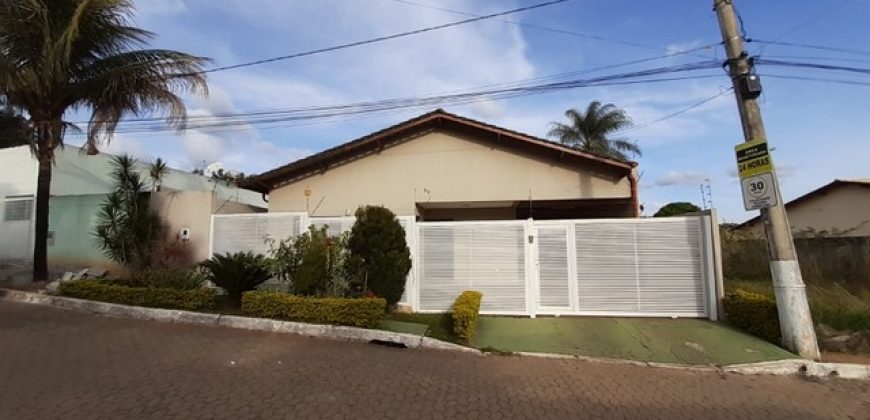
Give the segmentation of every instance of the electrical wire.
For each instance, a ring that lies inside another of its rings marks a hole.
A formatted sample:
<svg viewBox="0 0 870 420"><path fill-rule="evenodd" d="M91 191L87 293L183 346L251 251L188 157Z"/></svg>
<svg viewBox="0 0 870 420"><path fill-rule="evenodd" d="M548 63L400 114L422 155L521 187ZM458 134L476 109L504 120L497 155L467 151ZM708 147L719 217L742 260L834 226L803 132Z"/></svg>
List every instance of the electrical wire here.
<svg viewBox="0 0 870 420"><path fill-rule="evenodd" d="M535 24L516 21L508 19L493 19L497 21L526 28L555 33L586 39L609 43L624 45L643 49L661 51L668 51L668 49L634 42L605 37L598 35L578 32ZM464 11L407 0L389 0L398 3L465 16L480 17L481 15ZM710 48L721 44L721 42L705 46L704 48ZM695 54L697 56L708 58L708 57Z"/></svg>
<svg viewBox="0 0 870 420"><path fill-rule="evenodd" d="M419 34L462 25L528 11L567 2L573 0L552 0L546 2L540 3L505 11L447 23L389 35L343 44L286 55L218 67L202 70L201 72L183 73L178 74L179 76L210 73L236 69L269 63L287 60L356 47Z"/></svg>
<svg viewBox="0 0 870 420"><path fill-rule="evenodd" d="M815 63L799 62L758 58L754 58L755 64L764 65L783 66L787 67L804 68L839 71L849 72L870 75L870 68L864 68L841 66L825 64Z"/></svg>
<svg viewBox="0 0 870 420"><path fill-rule="evenodd" d="M524 85L501 88L425 97L398 98L367 102L320 107L316 108L286 109L274 114L261 114L251 115L240 113L225 117L216 117L195 121L187 126L188 129L199 129L240 125L268 124L282 122L310 120L366 114L377 112L415 108L429 108L435 106L467 104L484 100L499 100L576 88L654 83L703 78L722 77L717 74L674 77L663 77L652 79L648 77L674 73L717 68L719 63L712 61L700 62L661 67L593 78L561 81L539 84ZM135 121L130 123L122 121L116 132L161 131L176 130L161 123L149 121Z"/></svg>
<svg viewBox="0 0 870 420"><path fill-rule="evenodd" d="M485 85L470 88L437 93L429 96L478 91L487 88L521 86L534 82L552 81L580 75L593 73L604 70L609 70L622 67L670 58L680 55L687 54L717 44L710 44L679 51L674 53L650 57L618 63L605 65L574 71L508 82ZM261 116L282 114L288 112L284 107L280 109L270 109L250 110L242 112L220 113L201 116L189 116L187 121L206 120L216 118L240 116ZM317 106L297 108L292 111L313 111L332 110L340 108L351 108L367 104L367 102L343 105ZM166 119L162 117L142 117L125 119L123 123L142 122L161 122ZM75 121L74 124L87 124L89 121Z"/></svg>
<svg viewBox="0 0 870 420"><path fill-rule="evenodd" d="M806 81L823 82L839 84L870 87L870 82L863 82L859 81L825 78L803 76L787 75L764 73L758 75L760 76L770 78L792 80Z"/></svg>
<svg viewBox="0 0 870 420"><path fill-rule="evenodd" d="M840 48L817 45L804 44L771 40L756 39L752 38L747 38L746 43L757 43L774 45L798 48L813 49L817 50L839 52L858 55L863 55L870 56L870 51Z"/></svg>
<svg viewBox="0 0 870 420"><path fill-rule="evenodd" d="M652 121L642 124L634 126L620 132L622 134L636 131L644 129L669 119L673 118L690 111L712 101L733 92L733 87L724 90L713 96L704 99L687 107Z"/></svg>
<svg viewBox="0 0 870 420"><path fill-rule="evenodd" d="M854 0L845 0L813 16L789 29L777 36L771 41L778 41L786 36L791 34L807 26L813 22L841 8Z"/></svg>

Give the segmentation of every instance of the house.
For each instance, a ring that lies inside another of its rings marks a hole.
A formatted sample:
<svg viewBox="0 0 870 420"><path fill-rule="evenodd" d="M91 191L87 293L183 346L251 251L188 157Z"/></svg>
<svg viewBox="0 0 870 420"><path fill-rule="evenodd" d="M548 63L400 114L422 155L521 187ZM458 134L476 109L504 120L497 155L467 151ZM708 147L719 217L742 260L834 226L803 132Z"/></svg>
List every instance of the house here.
<svg viewBox="0 0 870 420"><path fill-rule="evenodd" d="M786 209L792 232L796 235L822 235L853 237L870 237L870 178L863 179L838 179L786 203ZM759 217L755 217L735 227L735 231L749 237L763 237L763 227Z"/></svg>
<svg viewBox="0 0 870 420"><path fill-rule="evenodd" d="M606 218L638 217L636 163L620 161L575 149L564 145L449 113L439 109L264 173L243 182L243 187L269 194L269 212L306 212L316 217L338 217L352 215L359 206L369 204L384 205L400 216L412 216L422 221Z"/></svg>
<svg viewBox="0 0 870 420"><path fill-rule="evenodd" d="M113 187L111 176L111 154L88 156L77 147L67 146L57 150L52 177L49 220L48 263L52 271L63 271L87 267L96 267L118 271L117 266L105 257L95 245L93 233L99 207ZM206 177L171 168L163 180L159 191L150 192L151 205L163 218L167 228L167 243L172 244L175 252L195 261L209 258L210 220L212 214L263 212L266 206L261 194ZM32 259L35 223L35 197L38 163L32 156L28 145L0 150L0 167L4 167L4 176L0 184L0 251L0 261L28 262ZM138 168L147 185L147 167L143 162Z"/></svg>

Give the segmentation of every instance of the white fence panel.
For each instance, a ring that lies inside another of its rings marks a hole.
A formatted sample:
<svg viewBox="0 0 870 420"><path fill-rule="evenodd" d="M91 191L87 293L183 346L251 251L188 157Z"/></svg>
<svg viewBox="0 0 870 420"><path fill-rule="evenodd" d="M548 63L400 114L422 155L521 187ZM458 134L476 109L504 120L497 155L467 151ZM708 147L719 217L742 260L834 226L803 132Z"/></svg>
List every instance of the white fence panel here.
<svg viewBox="0 0 870 420"><path fill-rule="evenodd" d="M579 311L599 311L632 312L638 310L638 283L637 268L635 264L635 236L634 223L628 221L611 223L579 223L575 225L575 237Z"/></svg>
<svg viewBox="0 0 870 420"><path fill-rule="evenodd" d="M640 312L666 313L690 315L701 315L705 314L704 279L702 257L701 224L698 218L667 218L655 223L640 223L636 225L637 260L639 284Z"/></svg>
<svg viewBox="0 0 870 420"><path fill-rule="evenodd" d="M302 230L307 216L303 213L248 213L244 214L238 214L216 215L212 216L211 239L211 253L242 252L251 251L255 253L268 254L270 242L284 240L298 235Z"/></svg>
<svg viewBox="0 0 870 420"><path fill-rule="evenodd" d="M538 266L539 296L539 307L554 308L568 310L572 307L570 268L568 245L568 234L566 226L542 226L537 228L538 244Z"/></svg>
<svg viewBox="0 0 870 420"><path fill-rule="evenodd" d="M526 313L527 281L526 277L525 230L524 222L472 222L418 223L419 311L447 311L461 291L476 290L484 295L481 311L493 313Z"/></svg>

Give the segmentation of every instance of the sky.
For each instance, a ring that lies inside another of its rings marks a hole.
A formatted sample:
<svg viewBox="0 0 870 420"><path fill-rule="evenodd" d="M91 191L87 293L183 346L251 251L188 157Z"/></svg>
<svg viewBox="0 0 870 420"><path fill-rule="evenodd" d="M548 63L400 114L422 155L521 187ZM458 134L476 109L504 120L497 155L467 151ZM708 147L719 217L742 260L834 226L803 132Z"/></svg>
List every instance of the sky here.
<svg viewBox="0 0 870 420"><path fill-rule="evenodd" d="M712 1L690 0L637 1L625 0L576 0L503 18L516 22L592 35L595 39L490 20L339 51L209 74L209 97L185 96L190 116L206 116L230 112L342 104L401 97L424 96L575 71L663 55L660 60L588 74L592 76L725 58ZM541 137L546 136L550 123L563 120L566 108L583 108L594 99L623 108L638 127L621 134L639 144L640 200L648 216L670 201L689 201L703 206L700 184L709 182L712 201L723 221L740 222L756 215L743 209L733 147L743 139L733 94L725 94L675 117L656 121L726 91L731 81L719 68L695 73L711 77L662 83L574 89L510 99L444 107L447 111ZM394 0L138 0L135 24L156 33L152 47L174 49L211 58L215 67L346 43L461 20L468 17ZM759 99L784 198L790 200L837 178L870 178L867 160L870 155L870 87L773 78L766 74L870 81L865 75L758 65L765 91ZM130 153L144 160L161 157L180 170L210 165L252 173L265 171L432 110L427 108L327 121L161 133L121 133L101 149L110 153ZM735 0L749 38L865 50L870 28L865 21L870 14L870 1ZM752 43L746 49L764 58L870 67L870 53L863 55ZM422 4L482 15L534 4L540 0L412 0ZM691 54L669 54L712 44ZM67 119L78 120L88 117L81 110ZM68 143L82 142L73 135Z"/></svg>

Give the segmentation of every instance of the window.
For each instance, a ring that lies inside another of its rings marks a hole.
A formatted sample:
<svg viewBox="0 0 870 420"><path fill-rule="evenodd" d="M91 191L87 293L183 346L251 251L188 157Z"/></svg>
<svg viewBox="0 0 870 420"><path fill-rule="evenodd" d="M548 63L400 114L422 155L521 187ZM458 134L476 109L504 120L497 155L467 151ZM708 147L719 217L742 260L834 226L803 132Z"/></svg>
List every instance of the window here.
<svg viewBox="0 0 870 420"><path fill-rule="evenodd" d="M33 200L29 199L22 199L20 200L7 200L4 204L4 221L30 221L33 209Z"/></svg>

